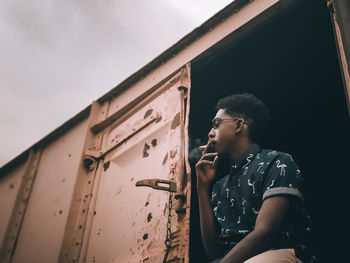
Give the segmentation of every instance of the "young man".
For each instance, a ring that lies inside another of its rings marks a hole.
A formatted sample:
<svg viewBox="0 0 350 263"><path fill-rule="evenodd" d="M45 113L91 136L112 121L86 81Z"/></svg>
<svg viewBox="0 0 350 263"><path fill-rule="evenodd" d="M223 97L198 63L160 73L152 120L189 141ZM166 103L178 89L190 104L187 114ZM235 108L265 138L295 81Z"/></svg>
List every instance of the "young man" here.
<svg viewBox="0 0 350 263"><path fill-rule="evenodd" d="M292 262L313 262L315 259L308 249L306 234L310 231L308 223L308 218L303 207L303 199L301 191L301 174L298 166L289 154L277 151L261 149L256 143L266 130L269 120L269 111L261 101L251 94L237 94L221 99L217 105L217 112L213 122L213 126L208 135L209 140L201 158L196 165L198 200L199 198L200 224L203 244L209 258L213 262L228 263L245 262L249 263ZM216 173L218 161L229 158L231 165L230 173L219 179Z"/></svg>

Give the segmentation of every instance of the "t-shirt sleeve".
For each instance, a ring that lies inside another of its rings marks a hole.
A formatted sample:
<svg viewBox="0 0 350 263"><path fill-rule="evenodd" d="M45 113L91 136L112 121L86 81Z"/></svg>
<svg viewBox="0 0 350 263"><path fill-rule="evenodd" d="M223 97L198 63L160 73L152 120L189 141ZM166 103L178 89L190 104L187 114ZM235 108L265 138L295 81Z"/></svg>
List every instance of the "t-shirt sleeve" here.
<svg viewBox="0 0 350 263"><path fill-rule="evenodd" d="M290 155L285 153L282 153L273 159L263 184L263 200L275 196L296 196L302 200L303 198L301 191L301 172L298 166Z"/></svg>

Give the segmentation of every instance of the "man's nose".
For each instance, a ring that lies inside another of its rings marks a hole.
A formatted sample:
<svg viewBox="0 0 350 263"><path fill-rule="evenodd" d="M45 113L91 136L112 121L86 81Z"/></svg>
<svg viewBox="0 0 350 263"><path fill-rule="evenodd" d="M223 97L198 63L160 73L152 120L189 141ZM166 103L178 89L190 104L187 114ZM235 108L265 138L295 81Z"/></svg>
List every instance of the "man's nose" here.
<svg viewBox="0 0 350 263"><path fill-rule="evenodd" d="M208 139L216 138L215 137L215 132L213 128L212 128L208 134Z"/></svg>

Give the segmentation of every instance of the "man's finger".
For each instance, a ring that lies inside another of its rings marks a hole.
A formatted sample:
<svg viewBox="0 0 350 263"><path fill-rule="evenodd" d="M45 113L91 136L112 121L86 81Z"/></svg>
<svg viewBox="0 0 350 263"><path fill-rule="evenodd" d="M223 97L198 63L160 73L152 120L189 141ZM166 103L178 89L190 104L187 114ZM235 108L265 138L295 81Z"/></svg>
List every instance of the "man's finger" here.
<svg viewBox="0 0 350 263"><path fill-rule="evenodd" d="M213 142L213 139L210 139L208 143L203 151L202 155L206 154L208 152L209 146L210 148Z"/></svg>
<svg viewBox="0 0 350 263"><path fill-rule="evenodd" d="M206 160L202 160L198 162L196 166L199 167L203 165L209 165L213 166L214 164L214 162L212 161Z"/></svg>
<svg viewBox="0 0 350 263"><path fill-rule="evenodd" d="M202 156L200 160L207 160L214 159L216 155L217 157L218 153L207 153L203 155Z"/></svg>
<svg viewBox="0 0 350 263"><path fill-rule="evenodd" d="M218 159L218 155L214 158L213 162L213 166L216 168L218 163L219 157Z"/></svg>

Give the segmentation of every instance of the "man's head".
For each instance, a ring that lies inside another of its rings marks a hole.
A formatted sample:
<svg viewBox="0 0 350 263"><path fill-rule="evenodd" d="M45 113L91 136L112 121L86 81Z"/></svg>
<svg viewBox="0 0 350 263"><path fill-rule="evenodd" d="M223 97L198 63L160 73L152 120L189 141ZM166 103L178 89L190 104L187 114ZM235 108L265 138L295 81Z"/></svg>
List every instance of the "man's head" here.
<svg viewBox="0 0 350 263"><path fill-rule="evenodd" d="M268 129L270 118L269 111L262 101L251 94L235 94L219 100L216 106L217 113L213 120L213 127L208 135L209 137L215 139L215 150L223 154L233 150L239 141L247 140L251 143L258 142Z"/></svg>

